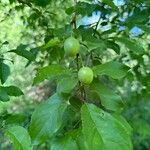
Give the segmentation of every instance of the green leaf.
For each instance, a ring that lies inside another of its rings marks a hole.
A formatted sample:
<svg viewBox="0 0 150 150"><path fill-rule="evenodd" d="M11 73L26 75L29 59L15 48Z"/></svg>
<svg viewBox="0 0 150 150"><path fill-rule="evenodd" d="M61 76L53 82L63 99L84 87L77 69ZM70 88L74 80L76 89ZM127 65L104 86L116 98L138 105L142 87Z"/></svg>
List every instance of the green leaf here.
<svg viewBox="0 0 150 150"><path fill-rule="evenodd" d="M51 48L48 52L48 49L47 51L50 55L49 61L51 62L55 62L59 63L63 58L64 60L64 55L65 53L63 47L59 48L61 47L53 47L55 48Z"/></svg>
<svg viewBox="0 0 150 150"><path fill-rule="evenodd" d="M18 87L14 86L7 86L3 87L0 87L4 89L9 96L19 96L23 95L23 93Z"/></svg>
<svg viewBox="0 0 150 150"><path fill-rule="evenodd" d="M0 86L0 101L5 101L3 102L8 101L10 100L9 96L19 96L23 95L23 93L18 87L14 86Z"/></svg>
<svg viewBox="0 0 150 150"><path fill-rule="evenodd" d="M122 100L120 96L118 95L112 90L105 86L99 81L99 82L92 83L90 86L90 88L88 93L91 95L94 93L94 94L98 95L98 96L100 99L101 103L106 109L119 112L122 111L124 105Z"/></svg>
<svg viewBox="0 0 150 150"><path fill-rule="evenodd" d="M124 77L127 73L129 69L130 68L125 65L115 61L111 61L100 65L98 65L93 67L94 74L95 76L100 75L107 75L115 79L119 79Z"/></svg>
<svg viewBox="0 0 150 150"><path fill-rule="evenodd" d="M73 139L75 139L78 146L78 149L81 150L90 150L88 147L87 142L86 144L85 138L82 132L82 128L80 126L78 129L72 130L72 135Z"/></svg>
<svg viewBox="0 0 150 150"><path fill-rule="evenodd" d="M148 5L150 5L150 1L149 0L145 0L145 3Z"/></svg>
<svg viewBox="0 0 150 150"><path fill-rule="evenodd" d="M145 138L149 136L150 136L150 131L149 133L150 129L150 124L144 120L140 119L136 119L138 120L133 120L133 121L132 125L135 131L139 133L137 134L140 134L140 137L144 139Z"/></svg>
<svg viewBox="0 0 150 150"><path fill-rule="evenodd" d="M4 84L5 83L7 79L10 74L10 69L8 65L4 63L1 62L0 65L0 75L1 83Z"/></svg>
<svg viewBox="0 0 150 150"><path fill-rule="evenodd" d="M8 128L6 132L6 136L8 136L12 143L13 143L14 147L15 150L32 150L31 141L30 137L26 129L20 126L15 126Z"/></svg>
<svg viewBox="0 0 150 150"><path fill-rule="evenodd" d="M26 47L28 46L24 45L21 44L21 45L17 47L18 48L14 50L10 50L9 52L13 52L20 56L21 56L29 60L30 61L36 60L35 59L35 55L31 52L26 50Z"/></svg>
<svg viewBox="0 0 150 150"><path fill-rule="evenodd" d="M65 100L57 94L54 94L53 96L46 101L39 105L39 107L37 107L33 113L31 120L31 125L30 123L29 129L31 137L35 144L41 143L43 142L54 135L59 129L61 127L62 123L63 114L67 107L67 104Z"/></svg>
<svg viewBox="0 0 150 150"><path fill-rule="evenodd" d="M123 150L132 150L132 143L130 137L130 131L128 131L128 127L126 126L127 122L124 124L123 125L124 122L110 114L104 111L92 104L83 104L81 113L82 123L83 133L87 142L89 149L100 150L98 149L105 150L120 150L120 148Z"/></svg>
<svg viewBox="0 0 150 150"><path fill-rule="evenodd" d="M148 21L149 17L149 10L147 9L145 9L141 11L141 9L140 8L136 8L134 11L133 15L127 18L125 22L126 25L130 28L131 28L137 24L137 25L141 24L142 25L146 23Z"/></svg>
<svg viewBox="0 0 150 150"><path fill-rule="evenodd" d="M75 32L77 35L78 36L82 36L82 39L85 43L86 45L86 41L91 41L92 42L96 40L97 39L92 36L94 31L96 31L92 28L84 28L86 27L82 25L78 27L75 31Z"/></svg>
<svg viewBox="0 0 150 150"><path fill-rule="evenodd" d="M139 44L138 45L137 41L134 41L125 37L117 37L119 38L115 38L115 40L125 45L125 47L127 47L132 53L133 51L133 53L138 55L143 53L144 52L144 48Z"/></svg>
<svg viewBox="0 0 150 150"><path fill-rule="evenodd" d="M71 7L67 8L65 12L66 12L66 14L70 15L75 12L75 8L74 10L75 7Z"/></svg>
<svg viewBox="0 0 150 150"><path fill-rule="evenodd" d="M62 125L63 124L62 128L65 127L66 132L69 128L70 131L70 126L72 128L73 123L76 122L78 114L77 116L77 114L74 108L70 105L68 105L63 115L63 121Z"/></svg>
<svg viewBox="0 0 150 150"><path fill-rule="evenodd" d="M66 25L60 28L55 28L53 32L54 32L54 36L57 37L59 37L59 39L65 38L64 39L69 37L70 35L71 37L72 32L72 28L70 24L68 25Z"/></svg>
<svg viewBox="0 0 150 150"><path fill-rule="evenodd" d="M60 44L60 39L59 41L58 37L56 37L52 39L47 42L43 47L45 49L56 46Z"/></svg>
<svg viewBox="0 0 150 150"><path fill-rule="evenodd" d="M5 125L9 125L12 124L10 125L14 124L17 125L15 124L20 125L24 125L25 122L29 116L27 114L23 113L19 113L21 112L18 113L8 114L2 118L5 120Z"/></svg>
<svg viewBox="0 0 150 150"><path fill-rule="evenodd" d="M78 150L78 145L77 147L76 141L70 136L68 135L60 138L56 138L58 139L52 141L51 148L49 149L54 150Z"/></svg>
<svg viewBox="0 0 150 150"><path fill-rule="evenodd" d="M107 45L106 45L104 40L98 39L91 37L90 39L86 39L85 43L87 46L89 50L97 49L101 52L106 50L107 49Z"/></svg>
<svg viewBox="0 0 150 150"><path fill-rule="evenodd" d="M109 48L113 50L118 54L120 54L120 49L119 45L115 43L112 41L106 41L107 48Z"/></svg>
<svg viewBox="0 0 150 150"><path fill-rule="evenodd" d="M63 136L55 138L51 140L51 150L67 150L71 149L76 150L89 150L87 146L86 142L82 133L81 127L77 128L79 129L75 129L71 130L68 132Z"/></svg>
<svg viewBox="0 0 150 150"><path fill-rule="evenodd" d="M75 109L75 111L79 112L81 108L83 102L78 98L75 96L73 98L72 96L69 100L70 105Z"/></svg>
<svg viewBox="0 0 150 150"><path fill-rule="evenodd" d="M87 15L88 16L92 14L96 9L98 5L94 4L90 4L85 2L78 2L76 6L75 7L71 7L66 10L66 12L69 16L70 15L75 12L77 13L75 14L77 14L80 15L78 14L85 16Z"/></svg>
<svg viewBox="0 0 150 150"><path fill-rule="evenodd" d="M116 6L112 0L102 0L103 2L109 6L114 10L118 11L119 10L117 6Z"/></svg>
<svg viewBox="0 0 150 150"><path fill-rule="evenodd" d="M129 124L126 120L125 118L120 115L113 113L114 114L110 114L117 120L118 120L118 123L119 121L122 125L123 127L124 125L124 129L126 130L126 134L127 132L130 136L133 130Z"/></svg>
<svg viewBox="0 0 150 150"><path fill-rule="evenodd" d="M60 76L66 73L67 73L68 70L63 67L64 66L58 65L49 65L51 66L47 66L42 68L37 71L36 76L34 79L33 84L36 84L41 82L45 80L46 79L47 79L51 80Z"/></svg>
<svg viewBox="0 0 150 150"><path fill-rule="evenodd" d="M31 49L30 48L30 52L35 56L33 57L37 57L38 53L41 51L41 47L36 47ZM26 65L25 67L28 67L32 62L32 60L29 60Z"/></svg>
<svg viewBox="0 0 150 150"><path fill-rule="evenodd" d="M69 76L69 77L62 78L62 81L61 79L59 83L58 81L57 88L57 92L60 93L69 93L74 89L78 82L77 78L74 78Z"/></svg>
<svg viewBox="0 0 150 150"><path fill-rule="evenodd" d="M149 27L145 25L137 25L137 27L141 28L146 34L150 34L150 27Z"/></svg>
<svg viewBox="0 0 150 150"><path fill-rule="evenodd" d="M88 38L88 34L86 31L86 36L83 37L87 39L84 40L87 40L83 43L89 48L87 49L92 50L97 49L97 53L99 50L99 52L103 52L104 51L108 49L106 48L109 48L113 50L118 54L120 53L120 49L119 45L112 41L104 40L105 39L101 40L103 39L98 39L93 37L92 38L90 34Z"/></svg>
<svg viewBox="0 0 150 150"><path fill-rule="evenodd" d="M0 88L0 101L1 101L5 102L10 100L8 95L6 91L1 87Z"/></svg>
<svg viewBox="0 0 150 150"><path fill-rule="evenodd" d="M42 7L46 7L51 1L47 0L32 0L33 3L38 6Z"/></svg>

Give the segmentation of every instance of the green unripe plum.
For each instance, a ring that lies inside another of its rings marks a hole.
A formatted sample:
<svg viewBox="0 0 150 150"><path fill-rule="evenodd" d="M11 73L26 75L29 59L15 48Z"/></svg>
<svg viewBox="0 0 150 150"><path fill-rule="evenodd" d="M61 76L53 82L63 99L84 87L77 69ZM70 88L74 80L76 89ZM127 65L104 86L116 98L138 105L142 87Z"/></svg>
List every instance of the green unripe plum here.
<svg viewBox="0 0 150 150"><path fill-rule="evenodd" d="M66 54L67 55L71 57L75 57L79 52L80 46L79 41L73 37L70 37L66 39L64 43L64 50Z"/></svg>
<svg viewBox="0 0 150 150"><path fill-rule="evenodd" d="M87 67L83 67L79 70L78 74L78 78L81 83L86 84L90 84L93 80L93 72L91 68Z"/></svg>

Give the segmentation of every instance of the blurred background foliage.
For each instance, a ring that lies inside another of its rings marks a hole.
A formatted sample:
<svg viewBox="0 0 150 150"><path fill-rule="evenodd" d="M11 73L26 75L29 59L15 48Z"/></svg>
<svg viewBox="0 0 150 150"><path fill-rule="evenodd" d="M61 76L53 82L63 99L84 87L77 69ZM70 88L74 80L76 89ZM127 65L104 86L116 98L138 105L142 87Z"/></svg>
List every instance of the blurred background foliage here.
<svg viewBox="0 0 150 150"><path fill-rule="evenodd" d="M7 80L6 85L15 85L21 88L26 95L18 98L12 97L10 102L0 102L1 123L0 128L0 149L11 149L9 141L4 138L2 130L1 130L4 124L18 123L24 125L28 122L32 111L37 104L42 100L46 99L53 92L55 88L51 82L51 86L47 83L32 87L33 78L37 67L39 66L43 66L49 62L47 61L57 61L55 55L56 51L49 56L44 52L38 53L40 50L40 46L46 43L56 35L61 38L61 36L67 36L67 30L69 33L70 24L70 20L72 20L72 16L67 14L72 14L72 5L74 5L74 0L0 0L0 55L2 58L5 54L5 62L11 67L11 77ZM87 27L87 32L82 34L88 37L89 28L97 22L101 14L102 17L101 22L98 24L97 31L103 38L116 34L121 34L133 39L139 44L143 46L145 50L144 54L136 55L127 51L122 43L121 46L121 55L119 55L115 52L109 51L102 53L101 58L104 62L112 58L119 60L126 64L132 68L132 74L129 74L124 80L118 81L116 88L123 98L126 105L123 114L133 128L133 141L135 150L149 150L150 146L150 77L150 59L149 54L150 42L150 31L149 24L145 27L145 21L148 17L146 10L150 13L150 2L145 0L144 3L140 0L115 1L114 9L119 8L120 14L113 13L107 6L100 8L95 7L98 1L93 1L93 7L88 7L88 3L92 2L89 0L82 0L87 5L78 5L78 25L80 30L76 32L82 32L82 26ZM35 55L39 54L34 63L27 62L27 59L20 57L10 53L4 53L10 50L15 49L19 46L25 45ZM130 42L126 41L126 45L130 46ZM6 118L5 123L3 122L3 118ZM118 24L118 20L123 20L120 22ZM57 42L56 38L52 43L56 41ZM102 12L98 11L102 9ZM138 49L138 46L134 46Z"/></svg>

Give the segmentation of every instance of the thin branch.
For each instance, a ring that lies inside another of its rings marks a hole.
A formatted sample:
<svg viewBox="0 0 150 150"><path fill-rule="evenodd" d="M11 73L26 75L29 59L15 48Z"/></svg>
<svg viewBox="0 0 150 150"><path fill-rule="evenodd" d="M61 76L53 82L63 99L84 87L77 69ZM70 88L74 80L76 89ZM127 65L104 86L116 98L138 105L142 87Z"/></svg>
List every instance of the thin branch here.
<svg viewBox="0 0 150 150"><path fill-rule="evenodd" d="M101 15L100 15L95 27L94 31L95 29L95 31L93 35L95 35L98 28L99 23L101 19Z"/></svg>

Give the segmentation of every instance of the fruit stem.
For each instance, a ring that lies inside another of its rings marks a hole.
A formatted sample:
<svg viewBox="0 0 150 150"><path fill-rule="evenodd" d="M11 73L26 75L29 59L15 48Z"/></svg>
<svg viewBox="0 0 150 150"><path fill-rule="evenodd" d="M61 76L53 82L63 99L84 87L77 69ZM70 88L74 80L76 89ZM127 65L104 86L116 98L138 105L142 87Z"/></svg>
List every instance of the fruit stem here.
<svg viewBox="0 0 150 150"><path fill-rule="evenodd" d="M83 87L83 98L85 102L86 100L86 92L84 86Z"/></svg>
<svg viewBox="0 0 150 150"><path fill-rule="evenodd" d="M89 66L91 59L91 55L88 55L86 61L86 66Z"/></svg>
<svg viewBox="0 0 150 150"><path fill-rule="evenodd" d="M78 72L79 70L79 54L77 54L76 57L77 70Z"/></svg>
<svg viewBox="0 0 150 150"><path fill-rule="evenodd" d="M74 8L75 11L71 21L72 26L73 24L74 29L78 28L77 27L76 20L76 10L77 0L74 0L75 5Z"/></svg>
<svg viewBox="0 0 150 150"><path fill-rule="evenodd" d="M86 99L86 94L84 86L82 85L80 81L78 81L79 87L81 94L80 92L81 98L81 100L83 103ZM78 73L80 68L79 63L79 54L77 54L76 57L77 71Z"/></svg>

